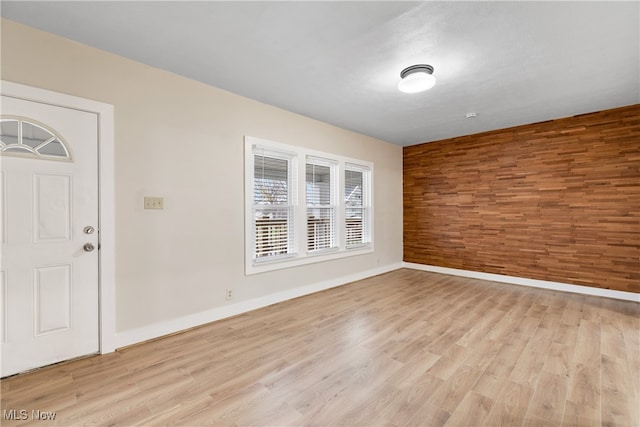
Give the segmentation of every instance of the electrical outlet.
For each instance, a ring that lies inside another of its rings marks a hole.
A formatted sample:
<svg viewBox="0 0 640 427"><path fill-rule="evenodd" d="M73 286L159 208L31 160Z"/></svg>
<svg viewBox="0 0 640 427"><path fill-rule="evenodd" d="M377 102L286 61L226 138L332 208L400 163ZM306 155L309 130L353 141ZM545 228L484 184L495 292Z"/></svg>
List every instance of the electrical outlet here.
<svg viewBox="0 0 640 427"><path fill-rule="evenodd" d="M164 199L161 197L153 197L145 196L144 199L144 209L164 210Z"/></svg>
<svg viewBox="0 0 640 427"><path fill-rule="evenodd" d="M233 293L232 289L227 288L226 291L226 300L231 300L233 297Z"/></svg>

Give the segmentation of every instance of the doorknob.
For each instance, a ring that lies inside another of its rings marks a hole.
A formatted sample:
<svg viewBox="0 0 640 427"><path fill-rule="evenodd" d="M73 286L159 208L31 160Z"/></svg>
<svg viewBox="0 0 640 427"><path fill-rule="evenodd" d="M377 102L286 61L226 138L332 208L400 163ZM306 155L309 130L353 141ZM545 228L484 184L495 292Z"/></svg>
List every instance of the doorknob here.
<svg viewBox="0 0 640 427"><path fill-rule="evenodd" d="M83 245L83 247L84 251L89 252L93 251L95 248L93 244L91 243L87 243Z"/></svg>

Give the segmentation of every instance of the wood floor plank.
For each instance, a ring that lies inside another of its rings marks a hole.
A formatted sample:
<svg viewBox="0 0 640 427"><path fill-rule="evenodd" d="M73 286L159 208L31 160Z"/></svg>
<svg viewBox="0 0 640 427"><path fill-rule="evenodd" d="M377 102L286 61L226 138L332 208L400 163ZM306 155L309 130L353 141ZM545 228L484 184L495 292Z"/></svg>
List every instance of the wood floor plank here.
<svg viewBox="0 0 640 427"><path fill-rule="evenodd" d="M627 351L628 349L627 359L629 366L629 370L631 373L631 380L634 390L635 401L640 403L640 373L640 351L633 351L633 349L640 349L640 329L635 329L632 323L630 327L626 327L623 333L625 340ZM636 417L640 421L640 404L638 404Z"/></svg>
<svg viewBox="0 0 640 427"><path fill-rule="evenodd" d="M534 388L536 387L547 356L545 353L532 352L525 350L514 367L509 376L509 380L524 385Z"/></svg>
<svg viewBox="0 0 640 427"><path fill-rule="evenodd" d="M72 361L0 380L3 425L110 425L321 426L590 426L640 426L640 304L403 269L282 303L99 356ZM54 411L57 418L49 424L31 418L31 410ZM29 420L10 419L20 409L29 410Z"/></svg>
<svg viewBox="0 0 640 427"><path fill-rule="evenodd" d="M562 324L566 325L575 326L579 326L582 315L582 307L583 303L578 300L574 301L569 301L566 306L562 313L561 318Z"/></svg>
<svg viewBox="0 0 640 427"><path fill-rule="evenodd" d="M553 342L567 345L571 347L575 347L577 339L579 329L577 325L569 325L561 323L557 328L553 340Z"/></svg>
<svg viewBox="0 0 640 427"><path fill-rule="evenodd" d="M553 337L554 337L556 333L556 329L551 329L542 327L538 327L531 338L528 345L530 351L534 351L540 353L547 353L553 341Z"/></svg>
<svg viewBox="0 0 640 427"><path fill-rule="evenodd" d="M446 420L449 416L449 414L431 403L431 396L441 388L444 382L439 378L429 375L425 375L415 384L401 389L389 406L381 413L384 419L388 419L398 426L409 425L413 423L422 423L426 421L421 418L419 414L423 413L427 403L427 410L433 409L431 417L435 417Z"/></svg>
<svg viewBox="0 0 640 427"><path fill-rule="evenodd" d="M426 352L421 355L418 363L406 363L384 380L389 384L401 389L411 386L420 380L427 372L441 357L441 356Z"/></svg>
<svg viewBox="0 0 640 427"><path fill-rule="evenodd" d="M397 388L388 384L384 384L374 391L374 397L358 403L359 404L352 404L348 412L344 414L340 420L341 424L345 426L363 426L374 425L383 426L392 425L393 423L383 415L398 397L401 391Z"/></svg>
<svg viewBox="0 0 640 427"><path fill-rule="evenodd" d="M482 373L477 369L462 365L455 373L446 380L430 398L430 401L436 406L441 408L450 413L452 413L469 392L471 388L476 382Z"/></svg>
<svg viewBox="0 0 640 427"><path fill-rule="evenodd" d="M446 423L445 426L457 427L458 426L464 425L470 421L468 420L474 420L475 425L481 425L489 413L494 403L492 399L473 392L466 394L463 400L455 409Z"/></svg>
<svg viewBox="0 0 640 427"><path fill-rule="evenodd" d="M208 414L208 410L216 405L215 400L207 394L202 394L189 399L185 399L179 404L168 408L163 411L157 412L141 421L139 425L150 426L176 426L195 425L198 418L201 414Z"/></svg>
<svg viewBox="0 0 640 427"><path fill-rule="evenodd" d="M469 328L465 334L458 340L457 344L468 347L480 344L487 340L487 335L506 313L491 307L482 312L474 312L475 316L470 321L474 324L466 326Z"/></svg>
<svg viewBox="0 0 640 427"><path fill-rule="evenodd" d="M601 326L601 334L602 354L626 360L627 354L625 341L621 325L614 319L606 319Z"/></svg>
<svg viewBox="0 0 640 427"><path fill-rule="evenodd" d="M554 342L551 346L545 363L543 369L543 371L565 377L570 377L572 367L571 362L573 356L574 348L575 347Z"/></svg>
<svg viewBox="0 0 640 427"><path fill-rule="evenodd" d="M471 351L463 346L453 345L450 350L440 357L437 362L432 365L427 371L430 374L444 380L449 379L463 364L464 360L468 357Z"/></svg>
<svg viewBox="0 0 640 427"><path fill-rule="evenodd" d="M501 349L502 345L500 342L486 339L484 341L476 345L469 346L465 346L468 350L468 356L465 358L463 363L468 366L476 368L483 371L492 363L498 353Z"/></svg>
<svg viewBox="0 0 640 427"><path fill-rule="evenodd" d="M429 402L426 402L417 409L412 417L404 424L395 424L397 425L423 427L424 426L442 426L446 424L450 417L449 413L434 405ZM372 426L376 424L368 424Z"/></svg>
<svg viewBox="0 0 640 427"><path fill-rule="evenodd" d="M575 350L574 362L590 366L599 366L601 361L601 324L590 320L582 319L579 327Z"/></svg>
<svg viewBox="0 0 640 427"><path fill-rule="evenodd" d="M518 325L514 330L515 333L523 335L530 336L535 332L538 327L540 323L540 319L536 317L532 317L524 316Z"/></svg>
<svg viewBox="0 0 640 427"><path fill-rule="evenodd" d="M562 423L562 426L567 427L596 427L601 426L601 418L599 409L595 409L589 406L582 405L569 400L567 400Z"/></svg>
<svg viewBox="0 0 640 427"><path fill-rule="evenodd" d="M577 347L574 356L574 364L575 368L570 379L569 386L569 391L567 397L567 405L563 422L563 425L576 425L595 426L599 425L603 422L602 413L603 390L602 389L602 364L596 364L592 356L585 357L584 349ZM592 362L589 364L584 364L579 361ZM607 399L606 395L603 399Z"/></svg>
<svg viewBox="0 0 640 427"><path fill-rule="evenodd" d="M490 427L498 427L503 426L508 427L521 426L534 389L526 385L508 381L502 389L496 396L496 400L487 417L484 421L484 425Z"/></svg>
<svg viewBox="0 0 640 427"><path fill-rule="evenodd" d="M529 339L528 337L524 337L514 333L504 337L502 346L493 360L486 369L485 373L501 378L508 378L526 346L527 346Z"/></svg>
<svg viewBox="0 0 640 427"><path fill-rule="evenodd" d="M566 403L567 383L567 377L543 371L538 382L533 396L528 407L527 412L524 419L526 424L537 425L557 425L561 424Z"/></svg>
<svg viewBox="0 0 640 427"><path fill-rule="evenodd" d="M472 387L471 391L489 398L493 397L494 398L499 395L502 389L507 383L507 379L503 377L499 378L489 373L485 372L479 376L477 380Z"/></svg>
<svg viewBox="0 0 640 427"><path fill-rule="evenodd" d="M631 376L635 374L630 371L626 361L602 354L601 364L601 393L602 405L601 412L603 425L611 426L618 425L638 425L639 406L640 404L634 391Z"/></svg>

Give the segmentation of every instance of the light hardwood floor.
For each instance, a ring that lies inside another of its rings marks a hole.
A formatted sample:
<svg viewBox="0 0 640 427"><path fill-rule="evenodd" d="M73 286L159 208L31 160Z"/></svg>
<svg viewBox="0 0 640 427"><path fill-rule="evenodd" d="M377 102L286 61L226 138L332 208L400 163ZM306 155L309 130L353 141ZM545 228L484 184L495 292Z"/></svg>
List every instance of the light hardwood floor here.
<svg viewBox="0 0 640 427"><path fill-rule="evenodd" d="M636 303L522 287L403 269L231 318L103 356L91 357L2 380L2 409L28 410L29 420L21 422L3 420L2 425L217 425L442 426L640 426L640 305ZM32 410L57 412L54 422L32 420Z"/></svg>

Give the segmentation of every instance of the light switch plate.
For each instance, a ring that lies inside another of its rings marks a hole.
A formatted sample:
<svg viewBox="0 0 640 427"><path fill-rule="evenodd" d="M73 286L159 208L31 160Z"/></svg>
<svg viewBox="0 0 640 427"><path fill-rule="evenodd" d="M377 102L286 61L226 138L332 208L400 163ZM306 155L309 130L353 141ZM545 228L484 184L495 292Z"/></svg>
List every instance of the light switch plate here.
<svg viewBox="0 0 640 427"><path fill-rule="evenodd" d="M144 209L151 209L160 210L164 209L164 199L161 197L151 197L145 196L144 199Z"/></svg>

